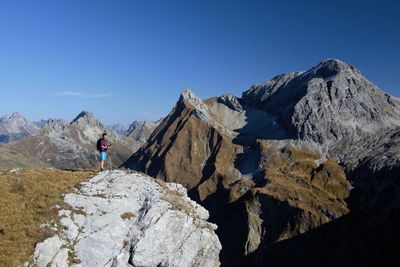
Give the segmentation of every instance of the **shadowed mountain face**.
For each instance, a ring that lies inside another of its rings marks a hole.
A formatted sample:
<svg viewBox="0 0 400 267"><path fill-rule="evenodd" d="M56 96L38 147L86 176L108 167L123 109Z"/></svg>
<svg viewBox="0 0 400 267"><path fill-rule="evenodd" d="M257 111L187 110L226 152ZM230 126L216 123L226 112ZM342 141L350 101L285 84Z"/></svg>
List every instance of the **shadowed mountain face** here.
<svg viewBox="0 0 400 267"><path fill-rule="evenodd" d="M108 129L101 123L96 118L92 113L83 111L70 123L59 120L48 120L41 130L36 134L27 137L21 140L1 146L1 164L8 167L43 166L48 166L65 169L80 168L97 168L98 154L96 147L96 143L104 131L107 131L109 140L113 146L109 153L111 160L107 164L111 163L115 166L118 166L128 158L130 154L136 151L140 145L138 142L121 135L110 129Z"/></svg>
<svg viewBox="0 0 400 267"><path fill-rule="evenodd" d="M326 265L353 264L348 255L354 251L354 258L361 262L373 250L360 240L373 240L374 237L362 234L386 224L393 220L393 213L399 206L399 149L400 101L383 92L364 78L356 68L338 60L326 60L308 71L284 74L274 78L263 85L254 86L243 94L241 99L231 95L202 100L189 90L185 90L174 108L155 130L147 142L124 165L165 181L181 183L187 188L192 198L201 203L210 211L210 219L219 226L217 232L222 244L221 261L224 266L248 265L252 266L298 264L307 266L318 266L322 261ZM332 245L331 252L321 251L326 257L325 261L318 257L320 235L324 236L327 246ZM351 251L340 249L339 237L355 243L358 247ZM302 254L303 246L309 253ZM343 232L335 230L347 227ZM342 263L336 259L344 257ZM318 251L316 256L310 251ZM287 253L291 257L282 257Z"/></svg>

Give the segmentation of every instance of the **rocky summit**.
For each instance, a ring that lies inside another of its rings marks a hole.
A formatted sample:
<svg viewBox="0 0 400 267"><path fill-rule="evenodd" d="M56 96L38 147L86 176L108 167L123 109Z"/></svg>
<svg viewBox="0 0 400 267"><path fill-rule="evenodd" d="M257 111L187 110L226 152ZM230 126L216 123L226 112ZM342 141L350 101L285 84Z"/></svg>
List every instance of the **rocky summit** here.
<svg viewBox="0 0 400 267"><path fill-rule="evenodd" d="M58 211L59 217L46 227L51 227L56 231L55 235L36 245L34 256L34 264L40 267L53 266L186 266L219 266L219 253L221 249L221 245L215 233L216 225L207 222L208 216L208 211L187 197L186 190L181 185L157 181L148 176L137 173L130 174L122 171L103 172L84 183L72 193L66 194L64 198L66 206Z"/></svg>
<svg viewBox="0 0 400 267"><path fill-rule="evenodd" d="M361 262L366 263L381 262L376 251L385 255L385 259L396 256L391 247L400 245L392 236L400 234L393 223L399 216L399 186L400 149L398 139L400 120L400 100L386 93L370 82L355 67L336 59L327 59L309 70L279 75L261 85L254 85L239 98L229 94L204 100L200 99L189 88L184 90L174 108L155 130L149 139L123 166L141 171L162 180L181 184L188 189L188 195L207 208L210 213L210 221L218 225L217 233L223 246L220 257L223 266L321 266L356 265ZM377 229L381 229L388 241L377 248L368 245L376 236Z"/></svg>

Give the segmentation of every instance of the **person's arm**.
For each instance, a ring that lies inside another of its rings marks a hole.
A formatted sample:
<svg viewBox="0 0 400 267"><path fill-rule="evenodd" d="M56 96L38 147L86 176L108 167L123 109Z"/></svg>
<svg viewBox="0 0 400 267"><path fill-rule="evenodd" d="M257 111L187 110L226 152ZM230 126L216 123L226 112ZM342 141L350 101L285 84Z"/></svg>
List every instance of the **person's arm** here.
<svg viewBox="0 0 400 267"><path fill-rule="evenodd" d="M101 148L106 150L107 148L108 150L108 146L106 141L102 141L101 146Z"/></svg>

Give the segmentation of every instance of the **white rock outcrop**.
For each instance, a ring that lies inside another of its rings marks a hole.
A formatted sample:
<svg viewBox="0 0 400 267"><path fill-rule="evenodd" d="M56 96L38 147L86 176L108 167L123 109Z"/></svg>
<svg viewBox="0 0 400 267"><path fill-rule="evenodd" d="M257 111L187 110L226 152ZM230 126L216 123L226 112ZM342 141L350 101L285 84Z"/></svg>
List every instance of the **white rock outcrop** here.
<svg viewBox="0 0 400 267"><path fill-rule="evenodd" d="M139 173L127 173L123 171L101 172L89 181L81 184L80 188L66 195L64 200L70 208L59 211L58 234L37 245L34 254L34 263L40 267L45 266L219 266L219 253L222 247L215 232L216 225L207 222L209 212L186 196L186 190L181 185L164 183Z"/></svg>

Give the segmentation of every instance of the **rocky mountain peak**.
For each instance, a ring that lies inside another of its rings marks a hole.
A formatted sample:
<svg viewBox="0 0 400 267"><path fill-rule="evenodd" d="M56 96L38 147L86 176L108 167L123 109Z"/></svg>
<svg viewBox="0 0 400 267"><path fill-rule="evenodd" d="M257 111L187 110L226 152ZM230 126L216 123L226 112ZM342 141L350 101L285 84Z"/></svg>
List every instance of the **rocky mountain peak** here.
<svg viewBox="0 0 400 267"><path fill-rule="evenodd" d="M230 108L237 111L242 112L243 110L243 108L241 104L240 103L239 99L235 96L229 93L228 94L224 94L224 95L218 98L218 100L219 102L224 104Z"/></svg>
<svg viewBox="0 0 400 267"><path fill-rule="evenodd" d="M318 64L318 65L310 69L308 73L306 73L311 75L324 78L328 78L332 76L336 75L339 73L345 72L349 74L361 75L360 71L353 66L340 60L336 59L326 59L322 61Z"/></svg>
<svg viewBox="0 0 400 267"><path fill-rule="evenodd" d="M86 111L82 111L82 112L78 114L78 116L70 123L73 124L85 124L93 126L101 126L101 124L98 120L93 113Z"/></svg>
<svg viewBox="0 0 400 267"><path fill-rule="evenodd" d="M185 88L182 92L179 99L180 102L187 101L193 104L194 104L194 106L198 104L198 103L202 103L202 100L196 95L194 93L191 89L187 88Z"/></svg>
<svg viewBox="0 0 400 267"><path fill-rule="evenodd" d="M73 121L74 122L82 118L87 118L94 117L94 114L88 111L83 111L81 112L77 115Z"/></svg>
<svg viewBox="0 0 400 267"><path fill-rule="evenodd" d="M13 112L11 116L9 116L10 121L11 120L16 119L22 119L26 120L25 119L20 113L16 112L14 112L14 114Z"/></svg>
<svg viewBox="0 0 400 267"><path fill-rule="evenodd" d="M43 127L44 129L53 130L62 130L65 126L69 124L69 122L65 120L61 119L49 119L44 123Z"/></svg>
<svg viewBox="0 0 400 267"><path fill-rule="evenodd" d="M8 121L12 122L16 121L20 121L27 122L27 121L20 113L16 112L15 112L10 115L4 115L0 118L0 122L4 122Z"/></svg>
<svg viewBox="0 0 400 267"><path fill-rule="evenodd" d="M186 88L182 92L179 99L178 104L188 104L193 108L195 109L195 113L198 118L206 122L208 122L210 118L207 105L203 102L201 98L195 95L190 89Z"/></svg>

